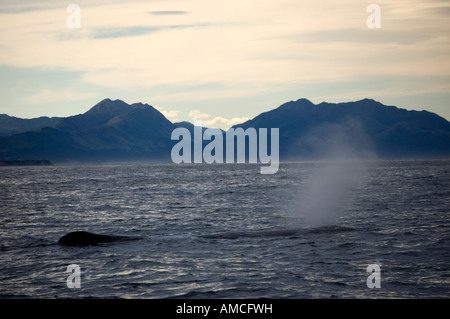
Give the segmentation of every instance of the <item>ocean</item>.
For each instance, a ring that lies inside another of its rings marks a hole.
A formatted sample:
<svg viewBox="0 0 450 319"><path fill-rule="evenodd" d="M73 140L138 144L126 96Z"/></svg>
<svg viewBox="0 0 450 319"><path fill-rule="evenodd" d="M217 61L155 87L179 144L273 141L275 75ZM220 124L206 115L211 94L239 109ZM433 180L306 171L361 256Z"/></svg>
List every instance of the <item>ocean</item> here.
<svg viewBox="0 0 450 319"><path fill-rule="evenodd" d="M310 161L281 163L277 174L268 175L260 174L260 164L191 164L147 163L0 167L0 298L187 298L449 298L450 291L450 160L427 160ZM83 247L68 247L57 244L59 238L72 231L88 231L93 233L142 237L138 240L105 243ZM79 287L70 288L68 266L76 264L79 268ZM378 265L378 272L368 271L368 265Z"/></svg>

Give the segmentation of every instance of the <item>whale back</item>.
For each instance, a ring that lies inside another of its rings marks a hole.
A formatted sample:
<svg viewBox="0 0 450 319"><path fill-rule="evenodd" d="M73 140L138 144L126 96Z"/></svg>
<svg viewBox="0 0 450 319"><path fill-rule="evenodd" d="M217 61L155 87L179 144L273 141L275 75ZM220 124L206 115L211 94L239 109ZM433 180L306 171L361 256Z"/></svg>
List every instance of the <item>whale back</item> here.
<svg viewBox="0 0 450 319"><path fill-rule="evenodd" d="M76 232L71 232L65 235L59 239L58 244L66 246L82 246L95 245L101 243L106 243L121 240L128 238L129 237L124 236L106 235L96 234L88 232L82 231L74 231Z"/></svg>

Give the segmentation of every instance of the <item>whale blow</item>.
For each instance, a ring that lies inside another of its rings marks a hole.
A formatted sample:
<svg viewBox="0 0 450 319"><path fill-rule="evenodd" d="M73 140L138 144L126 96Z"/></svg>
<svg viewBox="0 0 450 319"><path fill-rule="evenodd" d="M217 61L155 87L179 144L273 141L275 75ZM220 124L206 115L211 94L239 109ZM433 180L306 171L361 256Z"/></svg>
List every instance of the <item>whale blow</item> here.
<svg viewBox="0 0 450 319"><path fill-rule="evenodd" d="M76 232L71 232L65 235L59 239L58 244L66 246L81 246L96 245L102 243L107 243L116 241L127 240L139 239L140 237L123 236L113 235L104 235L98 234L82 231L74 231Z"/></svg>

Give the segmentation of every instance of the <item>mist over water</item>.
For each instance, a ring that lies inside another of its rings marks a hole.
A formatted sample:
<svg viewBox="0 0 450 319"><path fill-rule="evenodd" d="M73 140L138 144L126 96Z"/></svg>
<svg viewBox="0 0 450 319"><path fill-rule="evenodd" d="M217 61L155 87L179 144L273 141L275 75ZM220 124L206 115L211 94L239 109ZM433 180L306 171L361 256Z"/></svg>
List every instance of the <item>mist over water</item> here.
<svg viewBox="0 0 450 319"><path fill-rule="evenodd" d="M312 177L307 188L299 198L298 207L300 216L304 218L306 224L313 227L333 225L337 222L338 217L345 213L344 209L352 199L352 191L361 186L362 182L361 177L364 171L364 163L360 160L352 158L348 159L337 159L322 161Z"/></svg>
<svg viewBox="0 0 450 319"><path fill-rule="evenodd" d="M376 158L371 150L371 144L361 125L355 120L349 120L343 125L323 125L314 129L304 138L318 158L316 161L317 167L302 186L294 191L298 193L290 214L302 220L307 226L314 227L327 226L336 224L339 217L345 214L345 210L353 199L355 190L360 189L364 186L364 176L368 168L367 161Z"/></svg>

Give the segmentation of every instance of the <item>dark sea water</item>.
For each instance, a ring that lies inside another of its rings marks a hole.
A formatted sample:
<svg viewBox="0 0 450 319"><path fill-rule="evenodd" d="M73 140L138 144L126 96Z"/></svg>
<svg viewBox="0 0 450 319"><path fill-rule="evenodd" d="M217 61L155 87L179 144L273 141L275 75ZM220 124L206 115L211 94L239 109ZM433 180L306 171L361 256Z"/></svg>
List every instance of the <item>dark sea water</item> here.
<svg viewBox="0 0 450 319"><path fill-rule="evenodd" d="M260 175L260 165L242 164L157 164L79 165L40 167L0 167L0 298L322 298L449 298L450 291L450 160L396 160L386 161L281 163L279 172L272 175ZM141 240L118 242L85 247L66 247L56 244L60 237L74 229L106 234L142 236ZM66 284L66 267L71 264L80 265L82 287L69 289ZM369 264L379 264L381 272L381 288L367 288ZM272 236L261 231L276 231L295 230L284 236Z"/></svg>

